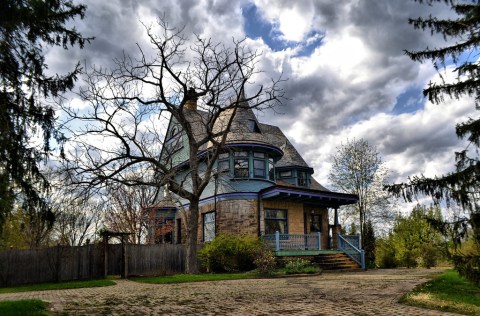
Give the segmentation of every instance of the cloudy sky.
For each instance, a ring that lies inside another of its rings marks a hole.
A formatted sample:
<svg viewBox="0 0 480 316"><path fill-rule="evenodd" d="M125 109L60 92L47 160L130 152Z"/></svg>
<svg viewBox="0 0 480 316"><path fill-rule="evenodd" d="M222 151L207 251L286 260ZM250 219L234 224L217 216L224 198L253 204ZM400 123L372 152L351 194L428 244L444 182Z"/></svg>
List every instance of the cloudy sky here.
<svg viewBox="0 0 480 316"><path fill-rule="evenodd" d="M363 138L376 147L390 170L391 182L406 181L408 176L422 173L428 176L438 175L453 170L454 151L463 148L454 133L455 124L475 115L472 100L449 100L441 105L434 105L424 99L421 92L428 82L439 79L430 63L421 64L413 62L404 54L404 50L418 50L445 44L441 37L432 37L430 33L416 30L406 22L411 17L434 15L444 17L452 14L444 4L433 7L406 0L363 1L359 0L304 0L300 1L238 0L174 0L152 1L117 0L101 1L81 1L88 6L85 19L75 21L76 27L86 36L95 36L95 40L82 50L72 49L67 53L53 49L47 55L51 71L63 72L79 61L88 65L107 66L124 51L134 56L138 51L136 45L148 47L145 30L140 22L151 23L156 17L165 15L172 26L185 26L187 33L195 33L223 42L231 42L232 37L239 39L246 37L249 47L263 52L259 67L273 78L282 73L288 80L284 87L289 100L275 113L260 113L259 121L280 126L314 170L316 179L328 187L329 157L341 143L354 138Z"/></svg>

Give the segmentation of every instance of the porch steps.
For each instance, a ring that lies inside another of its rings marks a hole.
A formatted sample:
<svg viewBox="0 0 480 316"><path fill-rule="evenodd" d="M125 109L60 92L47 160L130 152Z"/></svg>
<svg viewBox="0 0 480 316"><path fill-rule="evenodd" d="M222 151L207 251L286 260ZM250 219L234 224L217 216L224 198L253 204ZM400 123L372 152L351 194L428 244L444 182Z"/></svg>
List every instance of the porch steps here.
<svg viewBox="0 0 480 316"><path fill-rule="evenodd" d="M353 260L344 253L335 253L333 254L319 254L313 257L312 262L321 268L324 272L333 271L361 271L361 267Z"/></svg>

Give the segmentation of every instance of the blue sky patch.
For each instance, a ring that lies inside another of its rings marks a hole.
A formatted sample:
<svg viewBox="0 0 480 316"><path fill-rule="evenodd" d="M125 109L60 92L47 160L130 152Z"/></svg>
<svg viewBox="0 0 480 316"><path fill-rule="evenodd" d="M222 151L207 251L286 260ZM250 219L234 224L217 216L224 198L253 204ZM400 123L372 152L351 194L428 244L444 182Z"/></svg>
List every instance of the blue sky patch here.
<svg viewBox="0 0 480 316"><path fill-rule="evenodd" d="M405 113L413 113L419 110L424 108L424 105L426 100L423 96L423 89L418 87L412 87L397 97L396 103L392 111L393 114L397 115Z"/></svg>
<svg viewBox="0 0 480 316"><path fill-rule="evenodd" d="M324 34L313 30L308 33L306 38L303 42L287 41L282 39L283 33L279 31L274 22L265 20L260 13L255 4L251 3L242 8L242 14L244 18L244 31L247 37L254 39L260 38L274 51L280 51L289 48L299 48L298 52L295 56L303 57L304 56L310 56L315 49L316 48L321 45Z"/></svg>

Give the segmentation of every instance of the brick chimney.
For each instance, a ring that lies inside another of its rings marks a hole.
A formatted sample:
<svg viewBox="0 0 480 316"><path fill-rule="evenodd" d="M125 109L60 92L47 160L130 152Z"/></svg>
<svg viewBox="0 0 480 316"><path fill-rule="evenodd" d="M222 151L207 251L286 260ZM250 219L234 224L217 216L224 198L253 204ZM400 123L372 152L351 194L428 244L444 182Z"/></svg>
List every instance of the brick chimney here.
<svg viewBox="0 0 480 316"><path fill-rule="evenodd" d="M197 109L197 98L195 95L196 93L194 88L189 88L189 89L185 95L186 102L185 103L184 108L192 111L196 111Z"/></svg>

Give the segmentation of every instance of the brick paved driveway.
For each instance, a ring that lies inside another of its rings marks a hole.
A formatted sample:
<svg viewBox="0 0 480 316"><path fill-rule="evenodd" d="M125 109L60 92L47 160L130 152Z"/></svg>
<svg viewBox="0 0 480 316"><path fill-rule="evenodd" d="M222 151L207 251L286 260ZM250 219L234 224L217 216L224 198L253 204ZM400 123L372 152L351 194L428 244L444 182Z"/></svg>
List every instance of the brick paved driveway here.
<svg viewBox="0 0 480 316"><path fill-rule="evenodd" d="M427 280L428 275L440 271L433 269L400 269L396 270L376 270L352 273L327 273L317 276L273 279L241 280L162 285L151 285L122 280L118 281L118 285L108 287L5 294L0 294L0 300L32 298L38 298L52 303L52 307L55 312L65 312L69 315L455 315L450 313L444 313L401 305L395 302L400 296L418 284Z"/></svg>

